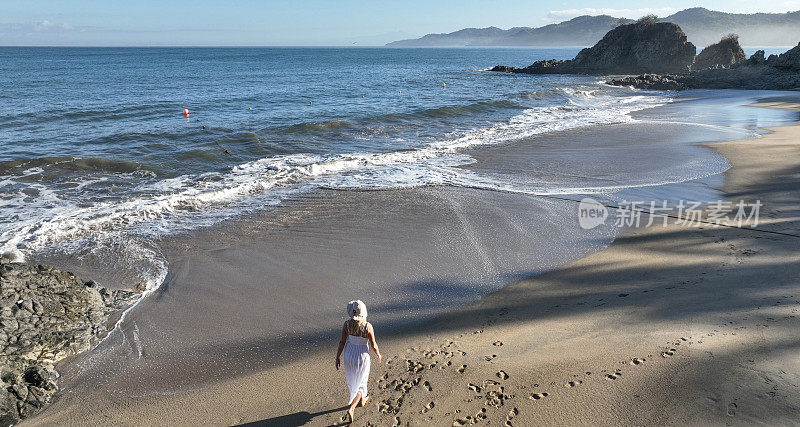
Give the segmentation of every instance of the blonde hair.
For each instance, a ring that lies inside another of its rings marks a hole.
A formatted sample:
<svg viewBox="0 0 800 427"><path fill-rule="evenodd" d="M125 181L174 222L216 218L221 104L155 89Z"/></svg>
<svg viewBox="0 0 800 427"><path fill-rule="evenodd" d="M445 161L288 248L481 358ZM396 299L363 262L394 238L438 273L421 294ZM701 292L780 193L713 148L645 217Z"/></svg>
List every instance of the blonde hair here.
<svg viewBox="0 0 800 427"><path fill-rule="evenodd" d="M350 319L346 322L348 334L362 336L366 325L366 319Z"/></svg>
<svg viewBox="0 0 800 427"><path fill-rule="evenodd" d="M367 311L365 304L360 300L356 300L348 303L347 312L350 318L346 323L346 328L349 335L363 335L365 331Z"/></svg>

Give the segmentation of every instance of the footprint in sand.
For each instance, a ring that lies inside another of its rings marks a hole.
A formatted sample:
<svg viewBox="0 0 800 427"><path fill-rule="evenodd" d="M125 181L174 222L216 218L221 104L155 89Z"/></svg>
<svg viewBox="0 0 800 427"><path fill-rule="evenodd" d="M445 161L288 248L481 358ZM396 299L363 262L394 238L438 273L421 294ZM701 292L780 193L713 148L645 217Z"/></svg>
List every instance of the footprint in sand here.
<svg viewBox="0 0 800 427"><path fill-rule="evenodd" d="M500 383L496 381L489 379L483 381L482 385L485 387L493 385L500 385Z"/></svg>
<svg viewBox="0 0 800 427"><path fill-rule="evenodd" d="M475 392L480 393L482 389L481 387L472 383L470 383L467 388Z"/></svg>
<svg viewBox="0 0 800 427"><path fill-rule="evenodd" d="M484 356L484 358L486 361L490 361L497 357L497 355L495 354L491 355L488 355Z"/></svg>
<svg viewBox="0 0 800 427"><path fill-rule="evenodd" d="M570 381L564 385L566 386L565 387L571 388L581 384L584 382L580 380L575 380L577 381Z"/></svg>
<svg viewBox="0 0 800 427"><path fill-rule="evenodd" d="M468 365L463 365L457 370L460 374L464 374L466 370L467 366Z"/></svg>
<svg viewBox="0 0 800 427"><path fill-rule="evenodd" d="M667 358L674 356L674 355L677 350L673 348L672 349L665 351L661 353L662 357Z"/></svg>
<svg viewBox="0 0 800 427"><path fill-rule="evenodd" d="M435 407L435 402L430 402L423 407L422 414L427 413L427 412Z"/></svg>
<svg viewBox="0 0 800 427"><path fill-rule="evenodd" d="M506 380L510 377L509 376L505 371L502 370L496 373L496 375L497 377L503 379L501 380Z"/></svg>
<svg viewBox="0 0 800 427"><path fill-rule="evenodd" d="M496 341L492 344L495 346L502 346L503 344L504 343L500 341Z"/></svg>
<svg viewBox="0 0 800 427"><path fill-rule="evenodd" d="M727 415L730 416L735 416L735 414L737 407L736 403L733 403L733 402L729 404L727 408Z"/></svg>
<svg viewBox="0 0 800 427"><path fill-rule="evenodd" d="M541 392L543 393L534 393L529 396L529 399L532 400L539 400L548 396L550 395L546 392Z"/></svg>
<svg viewBox="0 0 800 427"><path fill-rule="evenodd" d="M633 358L629 363L630 365L634 365L639 366L637 365L642 365L646 360L645 358Z"/></svg>
<svg viewBox="0 0 800 427"><path fill-rule="evenodd" d="M509 411L509 412L506 418L505 426L509 427L513 426L511 422L514 417L519 414L519 410L515 407Z"/></svg>
<svg viewBox="0 0 800 427"><path fill-rule="evenodd" d="M427 391L432 391L432 387L428 380L423 383L423 385Z"/></svg>
<svg viewBox="0 0 800 427"><path fill-rule="evenodd" d="M471 416L467 416L467 417L454 420L453 424L451 424L455 427L462 426L469 424L474 424L474 420Z"/></svg>
<svg viewBox="0 0 800 427"><path fill-rule="evenodd" d="M616 373L604 375L607 380L615 380L622 376L622 372L618 371Z"/></svg>

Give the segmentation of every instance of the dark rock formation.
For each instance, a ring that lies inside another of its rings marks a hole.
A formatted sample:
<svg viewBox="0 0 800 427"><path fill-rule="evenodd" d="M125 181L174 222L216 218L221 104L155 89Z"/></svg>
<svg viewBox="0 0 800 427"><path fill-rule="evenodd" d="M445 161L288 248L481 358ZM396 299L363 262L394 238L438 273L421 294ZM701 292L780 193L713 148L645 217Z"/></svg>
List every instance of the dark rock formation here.
<svg viewBox="0 0 800 427"><path fill-rule="evenodd" d="M639 88L644 88L658 90L681 90L685 89L684 85L678 81L678 75L643 74L638 76L631 76L612 80L606 83L617 86L629 86Z"/></svg>
<svg viewBox="0 0 800 427"><path fill-rule="evenodd" d="M675 24L663 22L653 22L645 20L633 24L623 25L611 31L593 47L581 50L573 61L574 66L587 72L598 73L658 72L663 73L686 71L692 63L696 50L695 46L689 42L681 29Z"/></svg>
<svg viewBox="0 0 800 427"><path fill-rule="evenodd" d="M130 305L139 296L137 292L108 290L91 282L83 283L70 273L46 267L11 262L0 257L0 365L0 426L16 424L20 419L30 416L46 404L57 389L56 382L58 375L54 369L54 364L65 357L88 349L97 335L107 331L107 323L111 314Z"/></svg>
<svg viewBox="0 0 800 427"><path fill-rule="evenodd" d="M739 43L737 34L731 34L721 39L719 42L706 47L697 56L692 66L692 70L700 70L710 68L726 68L746 59L746 57ZM762 55L763 58L763 51L761 51Z"/></svg>
<svg viewBox="0 0 800 427"><path fill-rule="evenodd" d="M509 73L513 71L514 67L499 65L491 68L489 71L496 72L504 72Z"/></svg>
<svg viewBox="0 0 800 427"><path fill-rule="evenodd" d="M780 55L771 55L765 60L763 51L758 51L749 59L735 63L729 68L709 68L680 75L642 75L611 80L606 83L619 86L629 86L646 89L669 90L678 90L702 88L717 89L727 88L732 89L785 90L800 90L800 43L799 45Z"/></svg>
<svg viewBox="0 0 800 427"><path fill-rule="evenodd" d="M775 58L774 55L770 55L767 64L775 68L787 71L796 72L800 72L800 42L798 45Z"/></svg>
<svg viewBox="0 0 800 427"><path fill-rule="evenodd" d="M696 51L695 46L687 40L682 30L675 24L650 20L641 20L631 24L621 25L608 32L594 47L582 49L574 59L565 61L550 60L537 62L525 68L516 68L504 66L494 67L493 71L533 74L606 74L661 73L671 73L687 71L691 65Z"/></svg>
<svg viewBox="0 0 800 427"><path fill-rule="evenodd" d="M756 66L765 64L767 60L766 59L764 50L758 50L749 58L742 63L736 63L738 64L748 66ZM776 57L774 54L770 56Z"/></svg>

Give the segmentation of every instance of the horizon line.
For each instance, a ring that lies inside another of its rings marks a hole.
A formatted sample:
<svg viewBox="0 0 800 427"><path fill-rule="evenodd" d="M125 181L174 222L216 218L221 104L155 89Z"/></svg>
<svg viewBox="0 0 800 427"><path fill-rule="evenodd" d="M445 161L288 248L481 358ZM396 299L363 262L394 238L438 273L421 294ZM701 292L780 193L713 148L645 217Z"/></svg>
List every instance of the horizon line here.
<svg viewBox="0 0 800 427"><path fill-rule="evenodd" d="M591 45L564 45L560 46L546 45L542 46L538 45L517 46L513 45L508 46L504 45L474 46L391 46L387 44L381 45L0 45L0 48L381 48L404 49L425 49L448 48L479 48L483 49L502 48L516 48L520 49L531 48L548 49L571 48L582 48L591 47ZM742 47L751 48L791 48L797 45L741 45Z"/></svg>

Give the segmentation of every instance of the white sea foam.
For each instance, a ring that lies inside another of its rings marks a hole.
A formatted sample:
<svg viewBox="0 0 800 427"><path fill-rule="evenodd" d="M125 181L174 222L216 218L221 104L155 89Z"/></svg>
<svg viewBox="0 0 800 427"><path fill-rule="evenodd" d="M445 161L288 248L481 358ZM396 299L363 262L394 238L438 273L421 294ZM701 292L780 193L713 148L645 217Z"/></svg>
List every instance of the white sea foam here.
<svg viewBox="0 0 800 427"><path fill-rule="evenodd" d="M146 180L128 196L115 200L66 200L43 182L33 182L25 178L44 172L39 168L32 168L15 177L0 177L0 188L24 188L5 201L4 213L11 221L0 224L0 253L8 252L22 258L26 253L61 244L70 245L87 237L106 242L145 232L157 235L211 224L266 203L279 203L283 194L301 189L325 187L340 188L388 188L440 184L512 190L507 183L499 183L456 167L474 161L459 150L485 144L498 144L538 134L587 126L633 121L628 113L669 102L668 97L656 94L621 96L607 93L596 87L563 88L570 98L566 104L531 108L505 122L484 128L455 133L418 149L380 153L354 153L331 156L296 154L265 158L237 165L225 173L214 172L196 175L186 175L158 181ZM142 278L149 290L155 289L166 278L166 261L151 248L143 248L137 256L148 266ZM592 192L599 189L540 189L550 191ZM92 185L96 182L76 182L77 189Z"/></svg>

